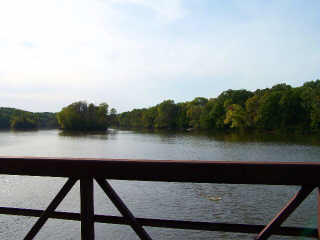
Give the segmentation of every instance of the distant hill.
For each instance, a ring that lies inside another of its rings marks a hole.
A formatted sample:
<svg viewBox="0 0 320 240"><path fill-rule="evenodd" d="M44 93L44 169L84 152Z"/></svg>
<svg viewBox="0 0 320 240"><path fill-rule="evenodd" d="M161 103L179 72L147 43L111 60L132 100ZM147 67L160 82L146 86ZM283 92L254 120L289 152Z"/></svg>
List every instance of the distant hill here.
<svg viewBox="0 0 320 240"><path fill-rule="evenodd" d="M9 128L18 129L26 129L49 128L58 128L58 124L57 119L55 113L45 112L35 112L35 113L22 110L14 108L0 107L0 129L11 129Z"/></svg>

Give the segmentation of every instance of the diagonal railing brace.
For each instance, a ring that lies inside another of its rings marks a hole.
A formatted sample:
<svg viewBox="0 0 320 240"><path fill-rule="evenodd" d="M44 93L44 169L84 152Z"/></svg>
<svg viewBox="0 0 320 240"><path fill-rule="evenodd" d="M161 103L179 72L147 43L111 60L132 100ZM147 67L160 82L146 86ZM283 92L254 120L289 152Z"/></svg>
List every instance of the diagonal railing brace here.
<svg viewBox="0 0 320 240"><path fill-rule="evenodd" d="M133 229L140 238L142 240L152 240L151 238L134 216L114 190L110 184L105 180L104 179L96 178L97 183L98 183L103 190L119 211L128 222Z"/></svg>
<svg viewBox="0 0 320 240"><path fill-rule="evenodd" d="M24 239L25 240L32 240L40 230L41 228L46 222L50 216L55 210L65 197L74 185L78 179L70 178L67 181L46 209L41 216L33 226Z"/></svg>
<svg viewBox="0 0 320 240"><path fill-rule="evenodd" d="M275 229L279 228L280 226L291 214L305 199L313 190L316 186L302 186L300 190L296 193L283 209L272 219L269 223L258 235L255 239L258 240L263 240L267 239L271 236Z"/></svg>

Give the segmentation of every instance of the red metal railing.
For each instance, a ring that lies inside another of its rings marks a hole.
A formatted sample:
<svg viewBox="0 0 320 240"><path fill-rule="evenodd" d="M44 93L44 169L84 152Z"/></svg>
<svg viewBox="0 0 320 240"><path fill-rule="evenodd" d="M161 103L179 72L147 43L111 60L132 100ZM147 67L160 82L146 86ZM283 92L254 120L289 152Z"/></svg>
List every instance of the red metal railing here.
<svg viewBox="0 0 320 240"><path fill-rule="evenodd" d="M311 192L320 185L318 175L320 168L320 164L303 162L296 163L282 162L255 162L189 161L106 159L61 158L11 157L0 157L0 174L63 177L68 177L67 181L60 191L45 210L10 208L0 207L0 214L18 215L40 217L24 239L33 239L49 218L81 221L81 235L83 240L94 240L94 222L130 225L136 233L140 239L152 239L143 226L169 228L248 233L257 233L256 239L266 239L273 235L302 236L320 239L318 229L297 227L282 227L281 225ZM183 221L145 218L136 218L127 207L111 186L106 179L153 181L179 182L216 183L241 184L286 185L298 185L302 187L274 218L266 226L228 223ZM123 217L99 215L94 215L93 183L94 179L120 212ZM57 207L78 180L80 180L81 209L79 213L61 212L55 211Z"/></svg>

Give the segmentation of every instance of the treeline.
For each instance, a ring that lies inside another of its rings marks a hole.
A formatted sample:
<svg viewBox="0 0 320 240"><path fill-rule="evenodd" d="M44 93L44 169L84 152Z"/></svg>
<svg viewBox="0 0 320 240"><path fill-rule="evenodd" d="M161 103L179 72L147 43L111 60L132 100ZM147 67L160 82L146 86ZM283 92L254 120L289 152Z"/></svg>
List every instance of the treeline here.
<svg viewBox="0 0 320 240"><path fill-rule="evenodd" d="M223 92L216 98L209 98L198 97L189 102L176 103L172 100L167 100L155 106L149 108L137 109L119 114L117 116L115 124L120 127L131 128L166 129L203 129L207 130L212 129L252 129L275 130L284 129L314 132L320 132L320 80L305 82L301 87L292 87L284 83L275 85L271 88L259 89L253 92L246 90L228 90Z"/></svg>
<svg viewBox="0 0 320 240"><path fill-rule="evenodd" d="M112 108L109 115L109 107L107 103L102 103L97 106L92 103L90 104L84 101L80 101L71 104L61 110L57 115L58 122L61 129L65 130L80 131L105 131L112 123L114 126L114 122L116 118L116 109Z"/></svg>
<svg viewBox="0 0 320 240"><path fill-rule="evenodd" d="M8 108L0 107L0 129L21 129L25 130L29 129L48 128L56 128L58 127L58 123L56 118L56 114L47 112L35 113L30 112L17 109L13 108Z"/></svg>

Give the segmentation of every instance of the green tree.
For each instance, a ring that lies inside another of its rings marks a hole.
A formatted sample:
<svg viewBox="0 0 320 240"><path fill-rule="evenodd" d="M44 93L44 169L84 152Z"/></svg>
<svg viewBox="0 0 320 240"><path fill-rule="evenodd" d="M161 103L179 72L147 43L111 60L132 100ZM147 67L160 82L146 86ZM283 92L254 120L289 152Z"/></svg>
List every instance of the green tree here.
<svg viewBox="0 0 320 240"><path fill-rule="evenodd" d="M142 109L133 109L135 110L131 111L130 116L130 126L134 128L143 128L143 120L142 118L144 110Z"/></svg>
<svg viewBox="0 0 320 240"><path fill-rule="evenodd" d="M177 107L177 111L176 126L180 129L187 129L189 126L187 115L187 103L179 103L175 106Z"/></svg>
<svg viewBox="0 0 320 240"><path fill-rule="evenodd" d="M226 118L224 121L225 124L230 125L231 128L236 128L243 129L247 128L248 125L246 124L248 123L247 119L247 115L243 107L237 104L233 104L228 107L228 110L226 114Z"/></svg>
<svg viewBox="0 0 320 240"><path fill-rule="evenodd" d="M0 112L0 129L6 129L10 128L10 116L7 114Z"/></svg>
<svg viewBox="0 0 320 240"><path fill-rule="evenodd" d="M259 127L265 129L269 130L276 129L280 128L281 124L281 109L279 103L279 102L281 98L281 93L277 91L269 93L266 93L261 99L261 100L257 115L257 123Z"/></svg>
<svg viewBox="0 0 320 240"><path fill-rule="evenodd" d="M4 129L8 129L11 128L11 123L13 127L18 128L17 126L21 123L22 125L22 122L32 122L27 128L57 128L58 126L56 115L55 113L46 112L42 112L34 113L18 109L12 108L10 108L0 107L0 128ZM12 122L16 122L13 125Z"/></svg>
<svg viewBox="0 0 320 240"><path fill-rule="evenodd" d="M88 105L85 101L80 101L70 104L69 106L65 107L57 114L58 122L61 128L65 130L86 131L106 130L110 123L108 116L108 104L104 103L100 104L98 107L93 104Z"/></svg>
<svg viewBox="0 0 320 240"><path fill-rule="evenodd" d="M245 104L247 115L247 126L252 127L252 128L256 126L257 119L259 106L260 96L258 95L254 95L254 96L248 99L247 100Z"/></svg>
<svg viewBox="0 0 320 240"><path fill-rule="evenodd" d="M37 128L37 124L36 120L31 118L31 116L29 116L29 117L24 114L21 114L23 115L13 117L11 121L11 128L16 129L26 130L29 129L35 129Z"/></svg>
<svg viewBox="0 0 320 240"><path fill-rule="evenodd" d="M203 97L196 97L194 100L189 103L190 105L195 106L199 106L203 107L204 106L208 103L208 99Z"/></svg>
<svg viewBox="0 0 320 240"><path fill-rule="evenodd" d="M117 117L117 112L115 108L111 108L109 118L109 122L111 126L119 126L118 120Z"/></svg>
<svg viewBox="0 0 320 240"><path fill-rule="evenodd" d="M144 127L150 129L154 128L155 122L155 120L157 116L157 106L146 109L142 114L142 118L143 124Z"/></svg>
<svg viewBox="0 0 320 240"><path fill-rule="evenodd" d="M318 99L320 96L320 80L306 82L303 86L294 88L284 83L275 85L271 88L259 89L253 92L242 89L238 90L228 90L223 92L216 98L207 99L207 98L198 97L189 102L183 102L175 104L172 100L167 100L157 105L147 109L135 109L129 112L125 112L117 115L117 120L120 126L125 127L161 128L168 129L186 129L190 127L204 129L248 128L257 129L275 130L280 129L314 130L318 129L319 104Z"/></svg>
<svg viewBox="0 0 320 240"><path fill-rule="evenodd" d="M177 108L173 100L166 100L159 104L157 108L157 113L158 111L157 117L155 120L155 127L161 129L174 129L176 126Z"/></svg>
<svg viewBox="0 0 320 240"><path fill-rule="evenodd" d="M316 131L319 131L320 129L320 96L317 96L314 100L312 105L311 116L311 128Z"/></svg>
<svg viewBox="0 0 320 240"><path fill-rule="evenodd" d="M281 115L281 122L282 128L287 128L302 125L306 118L308 118L307 113L303 108L302 104L302 100L300 96L300 89L291 89L282 93L281 99L280 99L279 103Z"/></svg>
<svg viewBox="0 0 320 240"><path fill-rule="evenodd" d="M200 128L203 129L212 129L214 127L214 123L213 119L210 118L210 112L211 112L216 101L216 99L212 98L211 100L210 98L203 108L200 117Z"/></svg>
<svg viewBox="0 0 320 240"><path fill-rule="evenodd" d="M192 128L199 129L200 127L200 118L203 111L205 107L208 102L208 99L201 97L197 97L192 101L187 104L187 112L186 112L188 120L188 125L192 127Z"/></svg>
<svg viewBox="0 0 320 240"><path fill-rule="evenodd" d="M200 118L202 111L203 107L198 105L191 105L189 108L188 106L187 115L189 121L189 125L193 128L197 128L196 129L200 128Z"/></svg>
<svg viewBox="0 0 320 240"><path fill-rule="evenodd" d="M209 118L211 119L213 127L214 128L220 129L225 128L225 126L224 121L226 112L224 106L224 102L220 100L222 99L217 99L217 100L214 104L212 108L212 109L209 114Z"/></svg>

